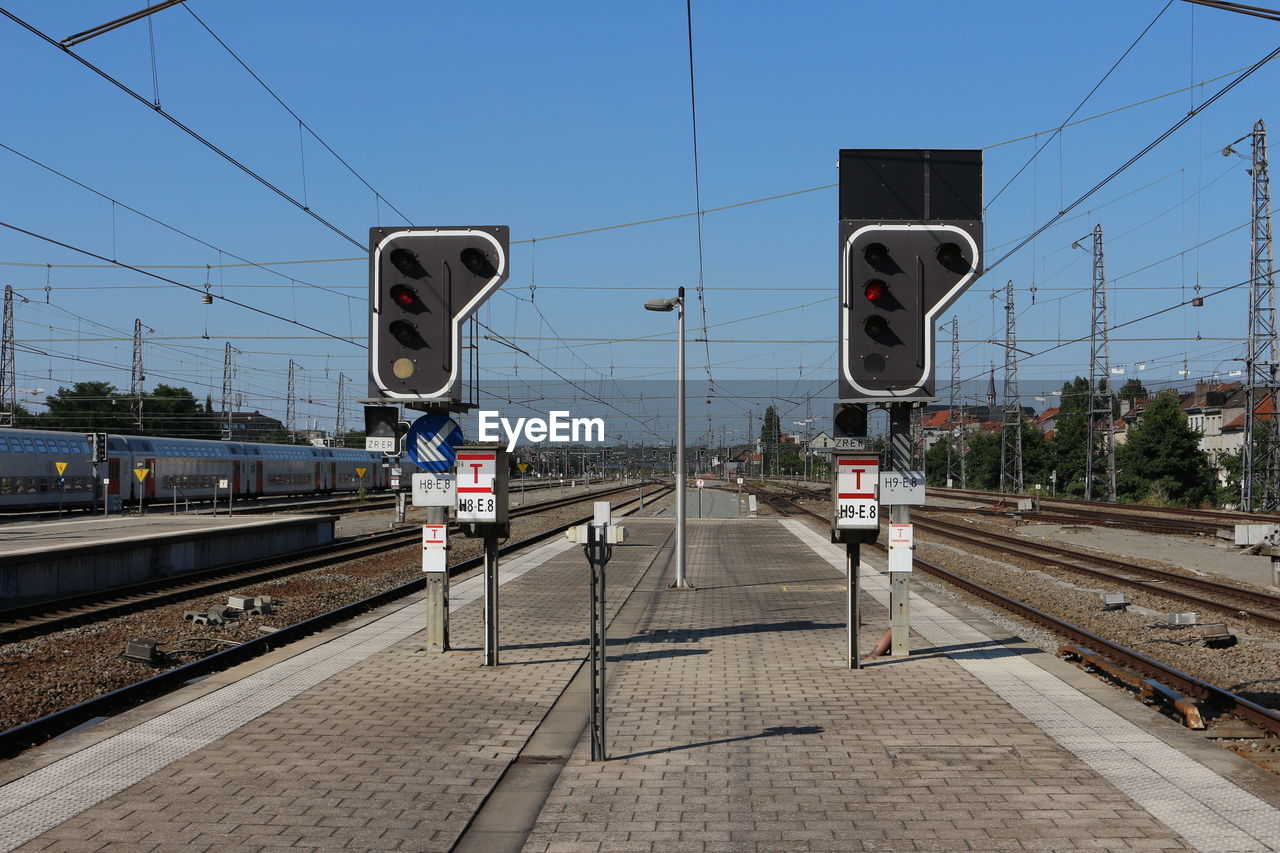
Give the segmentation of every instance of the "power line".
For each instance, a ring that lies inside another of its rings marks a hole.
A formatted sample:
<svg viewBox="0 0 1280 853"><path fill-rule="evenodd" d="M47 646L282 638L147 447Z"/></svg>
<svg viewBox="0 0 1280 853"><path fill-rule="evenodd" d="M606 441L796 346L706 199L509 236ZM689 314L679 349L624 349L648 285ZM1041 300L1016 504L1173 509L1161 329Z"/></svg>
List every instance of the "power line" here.
<svg viewBox="0 0 1280 853"><path fill-rule="evenodd" d="M412 221L410 217L405 214L380 193L353 167L342 157L322 138L255 72L247 64L225 41L214 32L211 27L187 4L185 9L233 59L279 103L298 123L359 181L374 194L375 198L384 202L406 222Z"/></svg>
<svg viewBox="0 0 1280 853"><path fill-rule="evenodd" d="M366 248L364 243L355 239L274 184L211 142L160 107L100 68L62 45L43 32L0 6L0 14L8 18L49 45L59 50L119 89L134 98L215 153L339 236L361 249Z"/></svg>
<svg viewBox="0 0 1280 853"><path fill-rule="evenodd" d="M204 293L203 289L186 284L113 259L109 259L95 253L0 220L0 226L14 231L111 264L195 292ZM222 301L317 333L327 337L367 349L367 345L282 316L221 295Z"/></svg>
<svg viewBox="0 0 1280 853"><path fill-rule="evenodd" d="M1047 230L1071 211L1113 180L1197 115L1201 113L1220 98L1263 66L1280 54L1280 46L1259 60L1199 105L1188 112L1159 136L1101 181L1071 203L994 262L987 265L985 273L989 273L997 266L1031 242L1037 236Z"/></svg>
<svg viewBox="0 0 1280 853"><path fill-rule="evenodd" d="M993 197L983 205L984 210L992 205L1037 158L1040 154L1061 132L1134 49L1172 4L1174 0L1169 0L1161 10L1072 111L1068 117L1050 134L1040 146Z"/></svg>

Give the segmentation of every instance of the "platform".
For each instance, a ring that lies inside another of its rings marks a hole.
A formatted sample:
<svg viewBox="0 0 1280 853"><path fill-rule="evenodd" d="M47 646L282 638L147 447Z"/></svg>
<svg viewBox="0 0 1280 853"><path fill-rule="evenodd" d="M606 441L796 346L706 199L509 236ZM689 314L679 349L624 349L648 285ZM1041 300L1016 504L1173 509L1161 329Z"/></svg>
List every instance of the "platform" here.
<svg viewBox="0 0 1280 853"><path fill-rule="evenodd" d="M592 851L855 850L1280 850L1280 781L955 605L913 595L914 654L851 671L844 664L843 551L797 520L693 520L688 524L691 591L671 590L673 523L663 519L626 520L633 535L609 563L610 679L607 762L592 764L584 737L587 699L580 683L587 618L587 567L578 548L557 540L502 562L502 666L482 667L480 584L476 578L453 583L454 652L434 656L421 648L422 603L416 599L388 607L0 764L0 849L98 851L331 849ZM887 625L887 582L874 565L863 563L867 648Z"/></svg>
<svg viewBox="0 0 1280 853"><path fill-rule="evenodd" d="M46 521L0 526L0 608L7 608L280 555L332 542L336 516L213 517L186 515L156 515L137 517L84 518L66 521Z"/></svg>

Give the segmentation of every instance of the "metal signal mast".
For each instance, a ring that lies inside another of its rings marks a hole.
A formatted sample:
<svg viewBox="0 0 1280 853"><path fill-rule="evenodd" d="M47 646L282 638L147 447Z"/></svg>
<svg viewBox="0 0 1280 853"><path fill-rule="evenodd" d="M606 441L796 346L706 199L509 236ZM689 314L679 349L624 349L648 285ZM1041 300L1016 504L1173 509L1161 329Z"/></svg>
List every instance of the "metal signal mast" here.
<svg viewBox="0 0 1280 853"><path fill-rule="evenodd" d="M337 446L345 447L345 437L347 432L346 417L346 391L345 387L346 379L345 375L340 372L338 379L337 411L335 421L335 437Z"/></svg>
<svg viewBox="0 0 1280 853"><path fill-rule="evenodd" d="M1006 322L1004 377L1004 414L1001 432L1001 458L1000 491L1006 493L1020 494L1024 489L1022 431L1022 417L1017 370L1016 345L1016 319L1013 281L1007 283L1005 304Z"/></svg>
<svg viewBox="0 0 1280 853"><path fill-rule="evenodd" d="M286 421L285 429L287 433L291 434L296 431L296 403L295 376L296 364L291 358L288 367L287 398Z"/></svg>
<svg viewBox="0 0 1280 853"><path fill-rule="evenodd" d="M1098 436L1102 435L1102 450L1106 459L1106 501L1116 502L1116 467L1115 462L1113 389L1110 370L1109 331L1106 291L1102 225L1096 224L1092 234L1093 267L1089 414L1086 444L1085 500L1094 500L1095 483L1098 478ZM1102 382L1106 382L1106 392L1102 391ZM1079 241L1072 245L1079 246Z"/></svg>
<svg viewBox="0 0 1280 853"><path fill-rule="evenodd" d="M135 319L130 394L134 401L135 424L140 432L144 429L143 416L143 400L145 375L143 363L143 326L140 319Z"/></svg>
<svg viewBox="0 0 1280 853"><path fill-rule="evenodd" d="M17 408L16 369L15 359L13 288L6 284L3 313L3 333L0 339L0 426L14 426L16 422Z"/></svg>
<svg viewBox="0 0 1280 853"><path fill-rule="evenodd" d="M230 440L232 436L232 386L233 368L232 355L233 349L227 341L224 352L224 372L222 389L221 406L222 426L221 430L223 440Z"/></svg>
<svg viewBox="0 0 1280 853"><path fill-rule="evenodd" d="M960 347L958 317L953 315L952 321L951 364L948 428L948 447L946 481L949 488L958 481L960 488L966 488L964 454L964 423L963 408L957 414L957 398L959 394L960 376L959 372L960 356Z"/></svg>
<svg viewBox="0 0 1280 853"><path fill-rule="evenodd" d="M1242 509L1252 512L1271 512L1280 508L1280 414L1277 410L1278 366L1280 359L1280 344L1277 340L1277 314L1265 123L1259 119L1252 133L1252 216L1248 332L1246 362L1246 387L1242 487Z"/></svg>

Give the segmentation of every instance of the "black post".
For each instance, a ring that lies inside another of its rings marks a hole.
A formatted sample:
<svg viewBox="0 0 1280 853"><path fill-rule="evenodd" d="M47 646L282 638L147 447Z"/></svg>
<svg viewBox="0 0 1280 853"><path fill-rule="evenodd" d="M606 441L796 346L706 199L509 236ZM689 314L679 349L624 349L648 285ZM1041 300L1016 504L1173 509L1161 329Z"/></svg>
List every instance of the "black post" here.
<svg viewBox="0 0 1280 853"><path fill-rule="evenodd" d="M584 549L590 565L590 611L589 662L591 673L591 704L589 718L591 734L591 761L606 761L606 665L607 658L606 635L605 565L611 556L612 548L605 542L606 532L604 527L589 523L587 527L588 542Z"/></svg>
<svg viewBox="0 0 1280 853"><path fill-rule="evenodd" d="M486 666L499 666L498 585L498 541L496 536L486 535L484 539L484 582L485 586L484 603L484 649Z"/></svg>
<svg viewBox="0 0 1280 853"><path fill-rule="evenodd" d="M860 607L860 544L856 542L846 542L846 568L847 614L849 669L861 669L861 659L859 639L859 629L861 624Z"/></svg>

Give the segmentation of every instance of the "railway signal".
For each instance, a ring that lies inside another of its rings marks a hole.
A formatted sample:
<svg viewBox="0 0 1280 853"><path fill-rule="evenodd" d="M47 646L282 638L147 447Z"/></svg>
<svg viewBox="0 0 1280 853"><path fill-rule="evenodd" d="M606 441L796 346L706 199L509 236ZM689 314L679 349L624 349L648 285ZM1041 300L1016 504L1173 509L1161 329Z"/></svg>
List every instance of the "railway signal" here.
<svg viewBox="0 0 1280 853"><path fill-rule="evenodd" d="M840 198L841 400L911 401L934 398L934 328L937 317L973 283L982 271L981 151L881 150L841 150Z"/></svg>
<svg viewBox="0 0 1280 853"><path fill-rule="evenodd" d="M462 325L508 277L509 229L505 226L471 226L467 227L407 227L370 229L370 302L369 393L371 398L432 404L453 410L460 406Z"/></svg>

